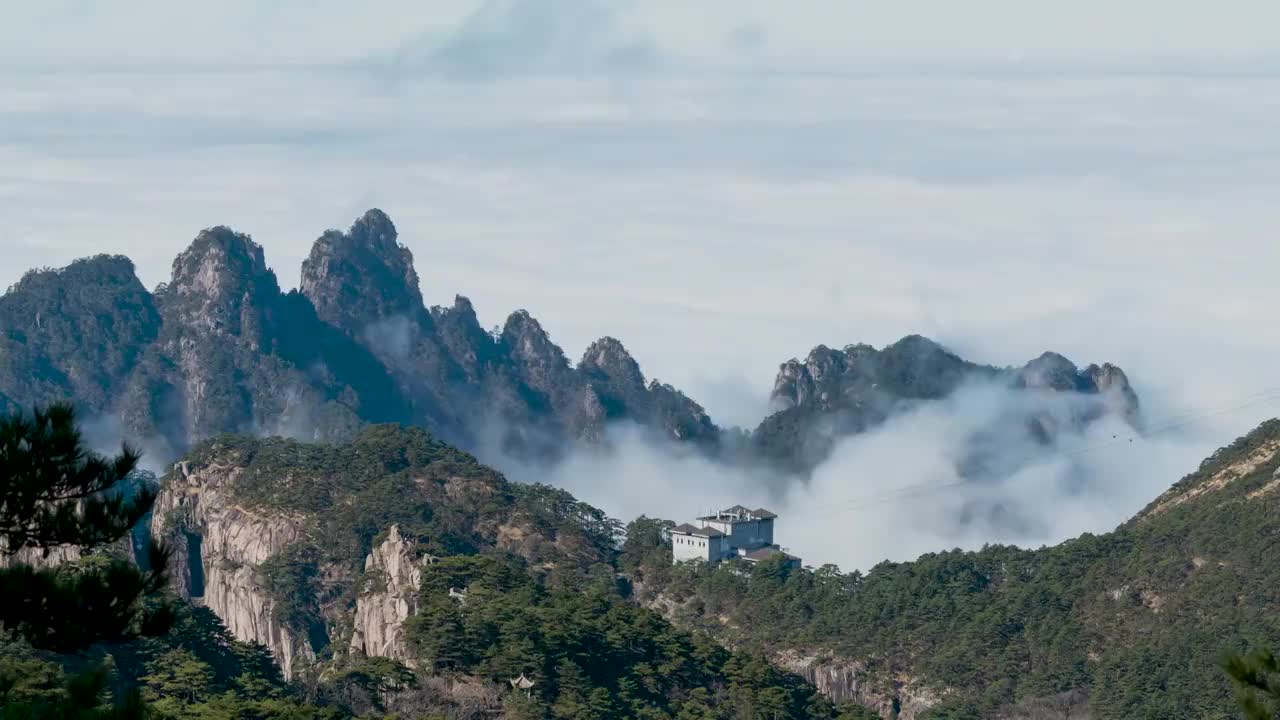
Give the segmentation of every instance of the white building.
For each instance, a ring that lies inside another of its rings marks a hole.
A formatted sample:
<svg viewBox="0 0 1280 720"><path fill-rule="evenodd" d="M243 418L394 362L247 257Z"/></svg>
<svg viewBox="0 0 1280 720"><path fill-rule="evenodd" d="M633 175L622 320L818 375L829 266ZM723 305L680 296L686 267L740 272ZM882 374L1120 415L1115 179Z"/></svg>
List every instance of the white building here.
<svg viewBox="0 0 1280 720"><path fill-rule="evenodd" d="M773 524L776 514L762 508L752 509L737 505L707 516L697 518L699 525L681 524L670 531L674 562L700 560L713 564L732 557L740 557L749 562L757 562L781 553L798 567L801 559L787 554L773 542Z"/></svg>

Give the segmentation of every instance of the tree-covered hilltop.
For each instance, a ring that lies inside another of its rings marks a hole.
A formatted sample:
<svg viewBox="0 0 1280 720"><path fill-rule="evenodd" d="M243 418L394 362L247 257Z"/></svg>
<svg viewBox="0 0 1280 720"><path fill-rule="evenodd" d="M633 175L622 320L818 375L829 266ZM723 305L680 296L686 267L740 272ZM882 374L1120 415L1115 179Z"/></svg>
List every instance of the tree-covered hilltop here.
<svg viewBox="0 0 1280 720"><path fill-rule="evenodd" d="M210 610L239 638L261 642L284 670L295 698L350 712L401 713L408 717L614 718L838 717L841 713L798 676L779 669L761 655L726 651L706 637L677 629L658 614L628 601L630 583L618 568L622 525L560 489L509 482L468 455L417 428L384 425L368 427L346 443L327 444L223 435L199 445L166 476L152 528L175 547L178 590ZM223 683L185 705L208 704L237 687ZM198 677L208 673L183 654L166 656ZM511 686L521 676L534 683L528 688ZM850 707L844 717L860 717L862 711Z"/></svg>
<svg viewBox="0 0 1280 720"><path fill-rule="evenodd" d="M10 412L56 401L72 401L92 413L104 412L124 391L126 381L136 367L146 347L156 339L162 322L152 297L135 276L133 262L122 256L101 255L76 261L64 268L31 270L0 297L0 412Z"/></svg>
<svg viewBox="0 0 1280 720"><path fill-rule="evenodd" d="M1223 653L1280 647L1276 591L1280 582L1280 421L1270 421L1213 455L1130 522L1111 534L1089 535L1038 551L995 545L976 552L951 551L926 555L912 562L881 564L867 573L841 573L836 567L791 571L780 565L671 568L653 529L634 526L636 542L622 556L623 567L634 567L645 602L668 610L678 625L706 630L725 641L756 647L776 655L790 651L842 660L886 704L913 688L930 688L937 702L922 718L1038 717L1029 707L1090 708L1095 718L1235 718L1231 688L1218 664Z"/></svg>

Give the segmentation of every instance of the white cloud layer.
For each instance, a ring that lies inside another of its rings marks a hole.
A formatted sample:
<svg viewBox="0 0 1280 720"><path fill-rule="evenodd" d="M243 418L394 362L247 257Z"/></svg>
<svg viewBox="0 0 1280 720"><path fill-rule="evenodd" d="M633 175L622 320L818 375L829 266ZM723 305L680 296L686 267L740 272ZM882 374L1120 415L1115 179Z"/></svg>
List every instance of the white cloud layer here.
<svg viewBox="0 0 1280 720"><path fill-rule="evenodd" d="M438 52L470 37L462 66L505 26L459 35L477 5L441 3L434 20L391 9L352 20L344 3L221 5L178 18L169 5L9 4L0 14L0 56L21 59L0 69L0 285L15 281L24 269L104 251L130 254L148 286L167 279L170 261L205 225L228 224L262 242L285 287L293 285L311 242L325 227L344 227L371 205L388 210L414 254L429 303L468 294L488 325L526 306L573 357L601 334L621 337L647 373L685 389L722 421L751 425L762 413L777 364L818 344L887 343L913 331L933 336L973 360L1012 365L1052 348L1081 363L1112 361L1129 371L1153 419L1215 410L1277 382L1278 218L1280 78L1265 65L1179 64L1071 67L1005 65L942 71L936 66L834 62L841 32L902 38L902 47L856 46L872 54L907 56L944 28L958 57L998 32L1016 52L1053 35L1048 55L1092 56L1127 45L1160 54L1272 51L1275 4L1237 2L1237 13L1197 3L1108 3L1108 23L1095 24L1104 4L982 3L950 3L841 4L781 14L762 3L713 4L719 16L674 3L612 5L596 19L538 18L543 35L514 54L489 58L483 83L441 71ZM1271 401L1220 416L1175 438L1154 438L1094 462L1103 505L1064 500L1056 521L1018 541L1034 543L1116 523L1212 450L1278 409ZM846 446L803 495L785 500L795 513L941 478L935 447L946 448L953 407L904 419ZM971 528L943 534L916 500L848 515L836 545L806 535L834 531L828 524L782 522L809 556L862 565L885 553L887 532L895 555L1009 536ZM600 473L714 489L652 510L644 497L585 495L624 516L656 511L684 520L711 505L732 504L735 479L696 465L663 466L641 454ZM1026 503L1065 471L1048 461L1017 492ZM912 8L947 18L909 34ZM574 21L603 31L606 38L577 43ZM324 61L340 68L245 67ZM910 461L892 472L882 469L898 454ZM622 58L608 73L595 66L606 57Z"/></svg>
<svg viewBox="0 0 1280 720"><path fill-rule="evenodd" d="M603 61L620 49L679 62L725 64L794 63L811 66L836 59L871 58L904 60L1115 59L1194 57L1205 59L1273 57L1280 49L1280 6L1266 0L1077 0L1069 3L1052 0L871 0L863 2L738 0L439 0L428 3L394 0L357 4L335 0L237 0L200 4L144 0L122 3L99 0L49 0L38 3L11 2L0 6L0 59L30 65L146 66L161 63L193 66L324 65L385 61L406 50L415 55L448 48L447 59L480 63L522 60L545 69L566 69L562 62Z"/></svg>

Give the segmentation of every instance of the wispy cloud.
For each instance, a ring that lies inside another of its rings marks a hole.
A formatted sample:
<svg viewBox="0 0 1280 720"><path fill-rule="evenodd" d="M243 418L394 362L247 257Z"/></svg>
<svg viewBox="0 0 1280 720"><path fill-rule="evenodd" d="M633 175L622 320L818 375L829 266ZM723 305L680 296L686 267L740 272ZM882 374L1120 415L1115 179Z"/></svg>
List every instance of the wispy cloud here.
<svg viewBox="0 0 1280 720"><path fill-rule="evenodd" d="M390 58L391 70L401 73L442 73L452 77L488 79L530 74L588 75L639 71L656 65L659 52L651 39L641 32L626 29L623 16L635 4L618 0L565 0L561 2L540 2L536 0L486 0L453 31L442 37L434 32L404 40Z"/></svg>

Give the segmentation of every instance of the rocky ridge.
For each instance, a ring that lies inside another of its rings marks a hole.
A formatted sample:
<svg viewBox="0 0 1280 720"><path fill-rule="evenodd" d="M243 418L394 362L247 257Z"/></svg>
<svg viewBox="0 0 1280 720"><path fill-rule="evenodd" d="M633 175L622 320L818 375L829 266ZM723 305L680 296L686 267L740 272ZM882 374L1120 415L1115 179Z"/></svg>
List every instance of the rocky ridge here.
<svg viewBox="0 0 1280 720"><path fill-rule="evenodd" d="M1140 426L1140 404L1124 372L1113 364L1093 365L1081 369L1059 354L1047 352L1019 368L1000 368L968 362L932 340L914 334L881 349L860 343L836 350L821 345L813 349L803 361L792 359L781 365L770 398L775 411L751 435L755 450L788 472L807 472L827 457L839 438L868 430L924 402L941 400L968 384L994 384L1024 393L1029 402L1007 426L990 432L1006 440L1010 432L1030 434L1042 444L1050 444L1061 430L1078 430L1104 416L1117 416L1136 428ZM1064 398L1071 400L1069 407L1062 407Z"/></svg>
<svg viewBox="0 0 1280 720"><path fill-rule="evenodd" d="M99 418L148 450L153 459L173 459L201 440L225 432L275 434L313 440L342 439L366 423L399 422L421 425L462 447L529 460L551 460L579 440L600 441L609 422L632 420L662 437L713 444L719 432L699 405L657 381L647 385L636 363L616 339L595 342L575 368L529 312L516 310L497 334L484 331L469 300L459 295L453 307L426 308L410 250L399 242L395 226L382 210L372 209L345 231L323 232L303 264L299 291L283 292L261 246L248 236L223 226L203 230L174 261L171 279L150 294L140 285L127 258L103 256L76 262L64 270L31 272L0 299L0 406L10 409L69 399L81 404L86 417Z"/></svg>

